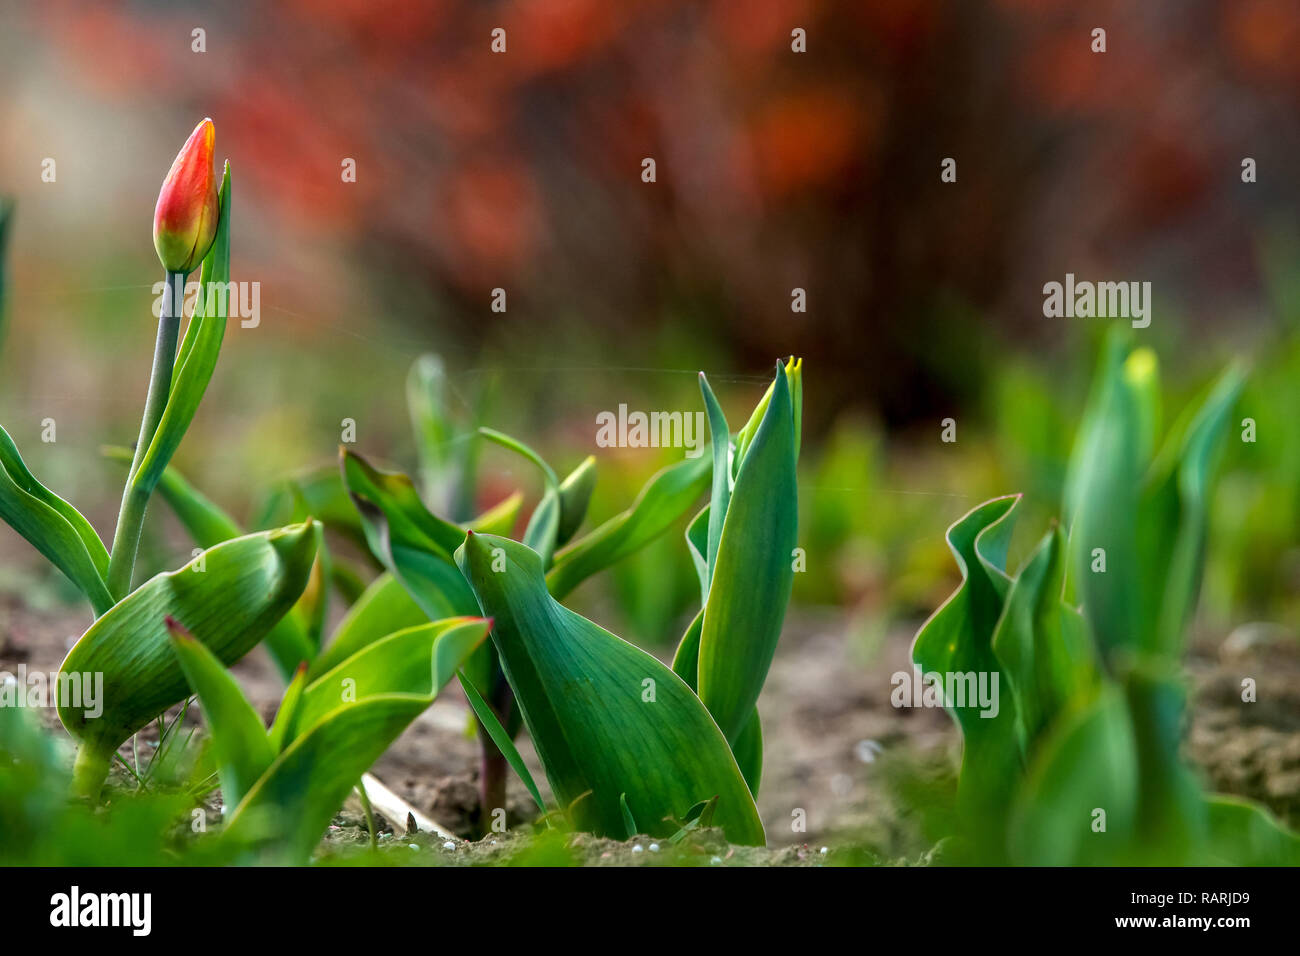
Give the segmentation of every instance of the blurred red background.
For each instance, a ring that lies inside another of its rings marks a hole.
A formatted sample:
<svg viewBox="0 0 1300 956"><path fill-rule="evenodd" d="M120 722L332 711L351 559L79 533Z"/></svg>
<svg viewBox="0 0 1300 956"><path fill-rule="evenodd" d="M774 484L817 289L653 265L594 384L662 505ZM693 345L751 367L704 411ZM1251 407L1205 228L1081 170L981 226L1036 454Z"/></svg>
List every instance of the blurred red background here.
<svg viewBox="0 0 1300 956"><path fill-rule="evenodd" d="M611 366L643 364L647 351L684 369L710 362L741 373L762 372L777 354L805 354L823 400L808 406L814 433L844 404L873 404L891 424L932 417L975 396L989 367L971 359L993 340L1053 348L1063 331L1041 315L1041 285L1064 274L1155 283L1160 334L1197 341L1206 327L1236 332L1269 322L1256 257L1261 235L1295 228L1300 6L1291 0L1073 4L1058 0L815 2L811 0L520 0L494 3L325 0L220 4L46 1L8 5L3 17L0 189L19 195L21 229L48 233L14 252L28 284L64 270L67 244L38 181L40 157L57 154L92 184L69 217L125 241L121 254L148 261L147 209L176 146L203 114L217 120L219 155L233 157L241 212L236 269L265 283L272 314L293 337L336 326L362 330L378 315L466 360L488 343L559 366L562 341L585 343ZM1259 183L1243 185L1239 165L1246 155L1258 161ZM505 316L488 309L493 287L510 294ZM807 289L808 313L791 313L792 288ZM957 183L939 181L944 157L957 159ZM1092 28L1107 29L1107 53L1091 52ZM642 158L656 158L657 183L641 182ZM506 29L507 52L490 51L493 28ZM340 181L343 158L356 159L356 183ZM807 53L791 51L792 29L806 30ZM193 29L205 30L206 53L192 51Z"/></svg>

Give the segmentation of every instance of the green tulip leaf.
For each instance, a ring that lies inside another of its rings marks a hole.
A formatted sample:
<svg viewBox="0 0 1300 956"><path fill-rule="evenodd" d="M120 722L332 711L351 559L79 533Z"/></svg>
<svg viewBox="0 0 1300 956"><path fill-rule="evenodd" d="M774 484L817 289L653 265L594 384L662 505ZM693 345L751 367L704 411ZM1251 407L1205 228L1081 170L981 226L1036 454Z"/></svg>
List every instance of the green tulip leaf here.
<svg viewBox="0 0 1300 956"><path fill-rule="evenodd" d="M251 526L256 529L276 527L302 520L307 515L313 516L329 529L364 548L366 541L360 521L339 469L335 467L320 467L307 470L293 477L276 482L255 509Z"/></svg>
<svg viewBox="0 0 1300 956"><path fill-rule="evenodd" d="M357 783L389 746L432 702L433 694L393 694L368 698L340 708L293 740L237 806L223 832L223 840L249 852L257 852L278 862L305 864L335 815Z"/></svg>
<svg viewBox="0 0 1300 956"><path fill-rule="evenodd" d="M28 470L10 436L0 426L0 517L48 559L86 595L98 616L104 613L114 604L106 583L108 556L103 543L89 523L75 508L43 486Z"/></svg>
<svg viewBox="0 0 1300 956"><path fill-rule="evenodd" d="M732 476L736 475L766 413L774 391L775 381L767 389L752 413L745 426L737 434L731 464ZM795 425L795 453L797 459L801 441L802 397L802 360L791 357L783 366L793 409Z"/></svg>
<svg viewBox="0 0 1300 956"><path fill-rule="evenodd" d="M734 743L752 716L780 636L793 581L793 552L797 543L798 506L793 411L785 375L778 366L772 398L737 475L726 510L703 617L699 647L698 694L730 742ZM712 530L715 504L710 505L710 536Z"/></svg>
<svg viewBox="0 0 1300 956"><path fill-rule="evenodd" d="M1150 389L1143 383L1154 374L1153 361L1146 355L1130 364L1126 337L1119 331L1109 338L1072 458L1066 492L1066 517L1070 521L1071 581L1105 662L1121 647L1134 651L1144 645L1142 575L1135 530L1140 527L1139 497L1148 460L1143 451L1150 446L1147 431L1154 414L1150 407Z"/></svg>
<svg viewBox="0 0 1300 956"><path fill-rule="evenodd" d="M527 789L541 812L546 814L546 807L538 787L513 741L512 736L502 725L495 713L466 673L462 671L460 681L471 708L495 745Z"/></svg>
<svg viewBox="0 0 1300 956"><path fill-rule="evenodd" d="M699 384L703 396L710 429L712 457L712 485L707 528L705 554L706 579L704 587L707 592L716 561L732 490L732 481L730 457L731 451L731 437L725 416L703 372L699 376Z"/></svg>
<svg viewBox="0 0 1300 956"><path fill-rule="evenodd" d="M757 796L763 764L761 723L756 706L731 748L752 795ZM686 682L692 691L697 691L696 684L699 667L699 646L704 614L702 610L692 621L678 646L672 664L673 671Z"/></svg>
<svg viewBox="0 0 1300 956"><path fill-rule="evenodd" d="M152 578L98 619L73 647L60 668L66 674L103 674L102 714L95 718L64 700L58 709L63 726L81 743L79 788L96 793L115 750L133 733L188 694L188 683L170 644L165 619L172 616L227 665L253 648L291 608L305 588L321 533L313 522L277 530L247 535L209 549L184 568Z"/></svg>
<svg viewBox="0 0 1300 956"><path fill-rule="evenodd" d="M410 478L404 474L379 471L354 452L342 449L341 462L344 483L355 504L359 499L370 503L382 512L388 528L388 533L395 546L422 549L449 558L464 538L465 530L432 514L424 505ZM370 530L367 526L367 540L370 541Z"/></svg>
<svg viewBox="0 0 1300 956"><path fill-rule="evenodd" d="M246 851L272 855L274 859L300 863L307 860L337 811L359 780L391 744L431 703L465 658L484 640L490 622L479 620L438 621L400 632L369 646L304 689L282 751L235 808L223 833L223 839ZM355 681L347 698L339 693L338 684L345 676Z"/></svg>
<svg viewBox="0 0 1300 956"><path fill-rule="evenodd" d="M562 505L559 479L552 467L530 446L512 437L493 429L483 427L478 430L479 435L520 455L538 467L542 474L544 482L543 496L531 516L523 538L525 544L542 555L544 563L549 566L560 530L562 518L561 513Z"/></svg>
<svg viewBox="0 0 1300 956"><path fill-rule="evenodd" d="M383 694L416 693L411 689L427 684L432 660L434 693L440 692L472 652L484 642L490 622L474 617L460 617L426 623L396 632L370 644L310 681L304 691L291 727L290 740L294 735L291 728L308 728L346 702Z"/></svg>
<svg viewBox="0 0 1300 956"><path fill-rule="evenodd" d="M325 609L320 606L318 575L324 571L319 558L326 552L323 541L308 584L298 605L278 622L265 639L266 648L281 675L287 682L301 663L315 657L318 642L313 636L313 629L321 623ZM164 469L156 489L200 548L209 548L245 534L232 517L200 492L171 464ZM132 458L131 450L120 447L104 448L105 456L130 466ZM296 509L295 524L313 517L304 509Z"/></svg>
<svg viewBox="0 0 1300 956"><path fill-rule="evenodd" d="M1007 681L1006 689L1015 702L1021 748L1029 754L1032 742L1077 699L1094 691L1100 673L1080 614L1062 601L1067 552L1063 533L1056 527L1045 536L1012 583L991 645Z"/></svg>
<svg viewBox="0 0 1300 956"><path fill-rule="evenodd" d="M220 781L223 798L228 805L234 806L270 765L277 753L259 716L230 673L212 651L190 635L171 618L166 621L172 638L172 646L189 686L198 697L208 726Z"/></svg>
<svg viewBox="0 0 1300 956"><path fill-rule="evenodd" d="M440 476L446 473L454 447L456 431L447 403L448 383L444 364L439 355L429 353L420 356L413 362L406 379L406 397L419 463L419 473L423 476ZM426 484L426 493L435 490ZM429 498L431 502L437 503L437 499Z"/></svg>
<svg viewBox="0 0 1300 956"><path fill-rule="evenodd" d="M1232 409L1245 381L1241 367L1232 366L1219 378L1201 404L1193 407L1184 422L1174 429L1152 470L1143 494L1139 549L1143 574L1144 613L1144 631L1149 649L1174 657L1181 652L1184 631L1195 607L1204 565L1212 478Z"/></svg>
<svg viewBox="0 0 1300 956"><path fill-rule="evenodd" d="M192 486L188 480L173 466L169 465L163 471L156 489L194 541L200 548L209 548L244 533L237 523L230 515ZM134 455L130 449L118 445L103 449L106 456L129 467Z"/></svg>
<svg viewBox="0 0 1300 956"><path fill-rule="evenodd" d="M754 708L732 747L734 756L752 795L757 799L763 768L763 737L760 717L757 708Z"/></svg>
<svg viewBox="0 0 1300 956"><path fill-rule="evenodd" d="M1212 862L1219 865L1280 866L1300 866L1300 835L1286 829L1265 808L1246 800L1232 796L1212 795L1207 800Z"/></svg>
<svg viewBox="0 0 1300 956"><path fill-rule="evenodd" d="M277 754L282 751L288 742L292 728L295 722L300 702L309 678L307 665L304 663L297 668L284 693L271 726L267 732L267 736L272 746L273 752Z"/></svg>
<svg viewBox="0 0 1300 956"><path fill-rule="evenodd" d="M432 515L423 505L409 478L403 475L379 472L353 453L344 451L342 457L345 480L361 518L370 549L383 565L404 587L430 621L471 614L476 606L472 592L451 560L452 549L447 547L454 535L455 542L463 540L465 531Z"/></svg>
<svg viewBox="0 0 1300 956"><path fill-rule="evenodd" d="M401 582L386 572L376 578L344 616L327 647L310 665L312 676L318 676L384 636L429 621L426 613L414 602Z"/></svg>
<svg viewBox="0 0 1300 956"><path fill-rule="evenodd" d="M702 607L707 603L711 573L708 556L708 534L711 518L711 505L706 505L688 524L685 535L688 549L700 583Z"/></svg>
<svg viewBox="0 0 1300 956"><path fill-rule="evenodd" d="M1132 722L1122 694L1113 686L1105 686L1093 702L1066 715L1040 747L1016 802L1009 831L1011 860L1017 864L1042 866L1132 863L1137 811L1138 778L1137 749Z"/></svg>
<svg viewBox="0 0 1300 956"><path fill-rule="evenodd" d="M962 575L962 584L922 627L914 642L912 656L928 690L934 680L942 683L944 704L960 727L964 742L958 793L959 809L967 821L978 827L991 852L1001 853L1007 806L1023 766L1017 731L1016 704L1005 675L991 644L1010 582L1002 569L1019 495L988 500L954 523L947 532L948 544ZM978 690L981 680L991 701L987 708L980 703ZM948 697L949 681L953 690L962 692L963 700Z"/></svg>
<svg viewBox="0 0 1300 956"><path fill-rule="evenodd" d="M566 546L555 554L553 563L547 574L548 587L557 599L562 599L587 578L613 565L664 533L695 504L708 486L711 463L709 458L702 456L670 465L652 476L631 507Z"/></svg>
<svg viewBox="0 0 1300 956"><path fill-rule="evenodd" d="M597 462L594 456L588 456L584 461L559 483L560 511L560 520L556 538L556 547L561 547L571 540L584 521L597 478ZM480 529L476 527L476 531L482 530L486 533L493 533L488 529Z"/></svg>
<svg viewBox="0 0 1300 956"><path fill-rule="evenodd" d="M733 843L762 845L765 836L753 799L721 731L688 686L658 660L559 604L548 594L540 556L517 541L471 534L455 557L486 613L495 619L492 638L559 805L570 806L577 826L619 838L626 830L620 799L623 794L632 813L651 833L672 832L663 822L680 819L694 804L718 795L717 823Z"/></svg>

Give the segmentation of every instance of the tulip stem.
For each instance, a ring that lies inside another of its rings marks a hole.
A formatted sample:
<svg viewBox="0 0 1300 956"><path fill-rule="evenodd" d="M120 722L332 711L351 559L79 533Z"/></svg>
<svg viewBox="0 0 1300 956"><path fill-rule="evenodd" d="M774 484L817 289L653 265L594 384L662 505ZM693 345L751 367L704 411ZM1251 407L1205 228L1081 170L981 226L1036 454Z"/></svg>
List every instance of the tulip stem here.
<svg viewBox="0 0 1300 956"><path fill-rule="evenodd" d="M139 436L125 487L111 552L107 578L108 590L115 601L120 601L129 592L144 519L152 488L142 486L137 480L141 464L162 418L170 393L184 299L185 273L167 271L153 364Z"/></svg>
<svg viewBox="0 0 1300 956"><path fill-rule="evenodd" d="M90 743L84 741L77 751L73 768L72 791L74 795L88 799L93 803L97 803L100 791L109 773L113 751L106 757Z"/></svg>

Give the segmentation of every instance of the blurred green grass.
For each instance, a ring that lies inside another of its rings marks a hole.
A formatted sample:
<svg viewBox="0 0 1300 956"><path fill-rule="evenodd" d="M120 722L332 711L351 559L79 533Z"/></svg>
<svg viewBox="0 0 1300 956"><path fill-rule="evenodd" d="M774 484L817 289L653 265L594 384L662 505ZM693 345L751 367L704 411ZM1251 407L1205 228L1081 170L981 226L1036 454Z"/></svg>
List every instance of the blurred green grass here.
<svg viewBox="0 0 1300 956"><path fill-rule="evenodd" d="M1054 513L1103 322L1067 328L1056 350L1031 353L990 327L973 338L967 371L978 400L949 413L957 420L957 442L942 443L938 419L886 426L867 403L832 410L819 403L818 368L808 367L808 428L800 471L801 539L808 570L795 578L795 608L836 609L871 633L915 623L941 602L955 582L941 532L973 504L998 494L1024 492L1024 527L1041 527ZM360 319L343 327L309 316L272 316L257 330L231 326L214 381L175 463L201 490L243 520L261 493L287 476L334 463L345 420L355 421L357 450L412 473L417 457L405 400L404 379L415 356L440 344L388 319ZM737 415L761 394L764 370L738 369L728 350L691 334L693 319L673 313L616 351L575 319L496 338L478 353L445 352L453 405L467 409L474 393L495 382L490 424L533 441L562 472L595 453L600 474L587 526L593 526L623 508L653 471L683 454L680 450L597 448L596 413L619 406L692 412L701 408L694 371L706 369L726 410ZM1230 441L1215 496L1202 618L1206 627L1224 629L1257 618L1300 627L1300 373L1300 298L1295 242L1283 236L1260 246L1271 304L1271 330L1249 342L1231 334L1207 343L1182 336L1176 315L1150 333L1161 360L1167 408L1182 406L1227 354L1246 354L1254 362L1236 418L1256 421L1257 442ZM111 293L58 299L37 315L26 300L0 353L0 400L5 422L39 476L87 512L104 536L112 529L122 477L118 466L100 459L100 445L128 442L142 401L152 320L140 321L139 296ZM679 637L696 594L679 528L573 597L580 610L647 645L667 646ZM521 487L536 502L538 477L510 456L490 449L482 458L480 508ZM162 507L155 507L148 523L150 558L159 571L189 559L189 546ZM0 561L22 565L23 544L3 528ZM957 307L945 321L971 329L972 316ZM41 443L45 419L57 422L58 441ZM616 366L610 355L636 356L636 367ZM1022 558L1029 542L1016 539L1011 562Z"/></svg>

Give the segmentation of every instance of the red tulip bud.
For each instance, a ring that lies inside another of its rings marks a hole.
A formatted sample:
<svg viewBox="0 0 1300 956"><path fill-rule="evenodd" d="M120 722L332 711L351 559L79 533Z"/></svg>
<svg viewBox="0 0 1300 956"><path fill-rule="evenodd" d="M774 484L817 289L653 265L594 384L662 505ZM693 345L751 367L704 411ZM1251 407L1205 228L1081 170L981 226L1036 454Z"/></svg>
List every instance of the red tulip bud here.
<svg viewBox="0 0 1300 956"><path fill-rule="evenodd" d="M161 262L168 272L187 274L197 268L206 255L215 237L218 221L218 195L213 163L215 130L211 119L204 119L194 130L176 157L162 185L154 215L154 244Z"/></svg>

